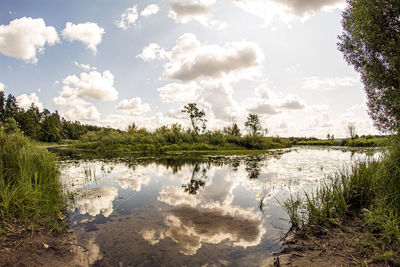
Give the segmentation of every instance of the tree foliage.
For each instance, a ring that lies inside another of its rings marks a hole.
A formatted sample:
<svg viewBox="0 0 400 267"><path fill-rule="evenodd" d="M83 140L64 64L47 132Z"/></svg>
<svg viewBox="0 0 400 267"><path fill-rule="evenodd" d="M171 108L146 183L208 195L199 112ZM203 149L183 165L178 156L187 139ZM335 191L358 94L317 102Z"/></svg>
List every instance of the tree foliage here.
<svg viewBox="0 0 400 267"><path fill-rule="evenodd" d="M343 21L342 19L343 32L339 39L338 48L343 53L344 57L349 64L353 65L356 71L360 73L368 99L369 114L374 121L376 127L382 131L391 131L398 132L400 128L400 13L400 2L397 0L347 0L348 6L343 13Z"/></svg>
<svg viewBox="0 0 400 267"><path fill-rule="evenodd" d="M256 114L249 113L247 117L247 119L245 123L244 122L245 127L249 129L252 135L255 135L259 133L262 129L261 123L258 115Z"/></svg>
<svg viewBox="0 0 400 267"><path fill-rule="evenodd" d="M199 124L204 132L206 128L206 124L207 120L203 117L205 117L205 113L204 110L201 110L198 108L196 103L190 103L186 105L185 105L181 112L186 113L187 113L191 121L191 124L196 134L198 134L200 130Z"/></svg>

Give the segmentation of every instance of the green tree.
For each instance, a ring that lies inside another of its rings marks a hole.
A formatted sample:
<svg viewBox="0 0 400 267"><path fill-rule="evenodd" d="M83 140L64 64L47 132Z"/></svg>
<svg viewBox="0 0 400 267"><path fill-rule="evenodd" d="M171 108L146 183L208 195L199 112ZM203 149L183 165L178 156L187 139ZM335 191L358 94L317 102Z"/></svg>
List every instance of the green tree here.
<svg viewBox="0 0 400 267"><path fill-rule="evenodd" d="M40 139L41 141L50 142L59 142L62 137L62 126L59 114L56 112L49 115L45 116L41 125Z"/></svg>
<svg viewBox="0 0 400 267"><path fill-rule="evenodd" d="M369 114L374 121L375 126L382 131L389 131L398 132L400 128L400 43L400 0L347 0L348 6L343 13L343 21L342 19L343 32L339 39L338 48L343 53L344 57L349 64L353 65L356 71L360 73L368 99Z"/></svg>
<svg viewBox="0 0 400 267"><path fill-rule="evenodd" d="M6 118L15 118L19 110L18 106L16 102L16 98L11 94L9 94L6 101L5 105L4 116Z"/></svg>
<svg viewBox="0 0 400 267"><path fill-rule="evenodd" d="M38 109L33 103L30 108L26 111L21 110L18 115L18 123L20 128L23 132L26 135L32 138L33 139L38 139L39 134L40 130L40 119L38 115Z"/></svg>
<svg viewBox="0 0 400 267"><path fill-rule="evenodd" d="M247 119L245 123L244 122L245 127L249 129L249 130L253 136L258 134L262 129L261 123L258 115L256 114L249 113L247 117Z"/></svg>
<svg viewBox="0 0 400 267"><path fill-rule="evenodd" d="M203 131L204 132L206 128L206 124L207 120L204 118L205 114L204 110L201 110L198 108L196 103L190 103L186 105L185 105L181 112L186 113L187 113L190 119L192 127L196 134L198 134L200 130L199 124L200 126L200 123Z"/></svg>
<svg viewBox="0 0 400 267"><path fill-rule="evenodd" d="M4 91L1 91L0 94L0 121L3 121L4 123L5 117L5 96Z"/></svg>
<svg viewBox="0 0 400 267"><path fill-rule="evenodd" d="M240 137L241 136L241 132L239 127L237 123L235 122L231 125L233 126L224 127L223 132L229 135Z"/></svg>

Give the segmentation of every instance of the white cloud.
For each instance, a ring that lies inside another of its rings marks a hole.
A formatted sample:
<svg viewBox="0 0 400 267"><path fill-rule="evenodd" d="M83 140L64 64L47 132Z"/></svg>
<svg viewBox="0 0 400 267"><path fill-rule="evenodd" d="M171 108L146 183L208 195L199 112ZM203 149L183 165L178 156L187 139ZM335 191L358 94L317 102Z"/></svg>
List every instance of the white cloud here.
<svg viewBox="0 0 400 267"><path fill-rule="evenodd" d="M261 63L265 57L260 48L256 43L244 41L238 42L228 43L224 46L202 44L194 34L186 33L179 37L174 48L166 54L168 61L164 66L164 78L186 82L192 81L200 78L220 79L229 77L235 79L250 79L260 75Z"/></svg>
<svg viewBox="0 0 400 267"><path fill-rule="evenodd" d="M23 108L24 110L28 110L32 103L41 111L43 110L43 105L42 103L36 94L37 93L32 93L29 95L25 94L19 95L21 96L16 97L16 101L19 107Z"/></svg>
<svg viewBox="0 0 400 267"><path fill-rule="evenodd" d="M171 11L169 13L169 17L177 23L181 23L185 24L189 22L194 20L207 27L219 29L222 29L226 27L225 23L212 19L213 13L213 7L217 0L170 0Z"/></svg>
<svg viewBox="0 0 400 267"><path fill-rule="evenodd" d="M75 200L74 205L76 209L78 209L80 214L87 214L91 216L96 216L102 214L105 218L111 215L113 211L113 201L118 194L118 190L114 187L97 187L90 189L86 190L82 195Z"/></svg>
<svg viewBox="0 0 400 267"><path fill-rule="evenodd" d="M103 28L98 26L96 23L90 22L83 23L79 24L74 24L70 22L67 22L65 27L62 33L63 38L71 42L74 41L78 41L82 42L87 45L87 48L92 50L95 55L97 52L97 47L102 41L102 35L105 33Z"/></svg>
<svg viewBox="0 0 400 267"><path fill-rule="evenodd" d="M151 43L142 50L142 53L137 56L137 57L141 58L145 61L151 61L157 59L165 59L167 55L167 52L157 44L155 43Z"/></svg>
<svg viewBox="0 0 400 267"><path fill-rule="evenodd" d="M291 95L290 93L279 106L280 108L293 110L304 109L306 106L306 104L304 100L303 100L299 97L295 95Z"/></svg>
<svg viewBox="0 0 400 267"><path fill-rule="evenodd" d="M96 67L92 67L88 64L81 64L76 61L73 61L73 64L77 67L85 71L96 70Z"/></svg>
<svg viewBox="0 0 400 267"><path fill-rule="evenodd" d="M360 82L357 78L351 77L327 77L311 76L303 79L303 88L305 88L320 91L334 90L338 88L339 87L350 87L360 83Z"/></svg>
<svg viewBox="0 0 400 267"><path fill-rule="evenodd" d="M158 13L160 9L158 5L154 4L151 4L146 7L146 8L141 11L140 15L144 17L147 17Z"/></svg>
<svg viewBox="0 0 400 267"><path fill-rule="evenodd" d="M4 55L21 59L29 63L36 63L38 60L36 56L39 53L43 53L45 44L53 45L59 42L59 38L57 32L54 27L47 26L42 18L35 19L24 17L23 18L12 20L9 25L0 25L0 53L4 54Z"/></svg>
<svg viewBox="0 0 400 267"><path fill-rule="evenodd" d="M61 94L60 96L53 98L53 104L56 110L58 110L62 116L69 120L74 121L78 120L89 121L100 121L100 114L96 107L92 104L82 99L75 95L71 95L67 96Z"/></svg>
<svg viewBox="0 0 400 267"><path fill-rule="evenodd" d="M129 29L130 28L135 24L139 17L139 16L136 4L135 6L126 9L122 14L120 19L115 22L115 25L119 28L125 30Z"/></svg>
<svg viewBox="0 0 400 267"><path fill-rule="evenodd" d="M246 12L264 19L264 25L266 26L270 25L275 18L279 18L282 22L289 23L297 18L304 21L311 17L316 12L321 10L328 11L338 8L343 8L346 0L231 0L234 4Z"/></svg>
<svg viewBox="0 0 400 267"><path fill-rule="evenodd" d="M199 86L196 82L193 82L184 84L178 83L171 83L157 89L159 93L161 99L163 103L186 102L191 102L195 100L198 96L198 92L201 90Z"/></svg>
<svg viewBox="0 0 400 267"><path fill-rule="evenodd" d="M0 82L0 92L4 91L4 90L6 86L5 84Z"/></svg>
<svg viewBox="0 0 400 267"><path fill-rule="evenodd" d="M143 103L143 105L140 97L134 97L136 98L128 99L130 100L125 99L120 102L117 106L117 109L120 110L124 111L125 114L133 116L139 116L151 110L149 104L147 103Z"/></svg>
<svg viewBox="0 0 400 267"><path fill-rule="evenodd" d="M297 96L292 94L285 95L276 93L272 90L265 84L262 84L255 89L255 93L256 97L246 98L243 103L247 110L254 113L272 115L281 113L284 110L292 110L305 109L307 105L304 100Z"/></svg>
<svg viewBox="0 0 400 267"><path fill-rule="evenodd" d="M114 77L112 73L108 70L101 73L96 71L92 71L88 73L81 73L79 78L75 75L70 75L63 79L64 86L63 89L63 95L76 95L80 97L86 97L98 100L109 101L115 101L118 97L118 92L114 86Z"/></svg>

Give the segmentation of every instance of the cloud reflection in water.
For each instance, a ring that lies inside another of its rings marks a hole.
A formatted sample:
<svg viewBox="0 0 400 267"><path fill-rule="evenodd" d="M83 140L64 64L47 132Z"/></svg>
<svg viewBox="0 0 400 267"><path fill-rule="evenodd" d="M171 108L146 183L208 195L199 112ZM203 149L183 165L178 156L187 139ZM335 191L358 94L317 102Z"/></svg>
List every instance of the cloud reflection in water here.
<svg viewBox="0 0 400 267"><path fill-rule="evenodd" d="M113 211L113 201L118 194L118 190L114 187L96 187L96 188L85 190L82 195L76 198L74 204L74 209L78 209L80 214L88 214L91 216L96 216L101 214L105 217L110 216Z"/></svg>

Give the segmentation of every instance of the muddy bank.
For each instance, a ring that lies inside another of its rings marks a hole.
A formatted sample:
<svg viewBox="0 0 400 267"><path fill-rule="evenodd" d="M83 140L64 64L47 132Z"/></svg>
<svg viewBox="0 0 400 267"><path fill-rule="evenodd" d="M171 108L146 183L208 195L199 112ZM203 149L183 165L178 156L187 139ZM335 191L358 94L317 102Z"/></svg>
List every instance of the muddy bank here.
<svg viewBox="0 0 400 267"><path fill-rule="evenodd" d="M371 249L366 247L367 241L366 236L368 233L368 229L363 221L359 218L352 218L351 220L347 220L344 224L334 228L326 229L323 231L310 228L293 233L286 238L283 244L283 251L275 255L267 260L266 266L360 266L394 266L387 262L377 260L375 252Z"/></svg>
<svg viewBox="0 0 400 267"><path fill-rule="evenodd" d="M83 248L77 245L74 235L70 233L57 234L41 229L36 229L28 231L25 227L12 225L4 229L4 231L0 241L0 266L89 266L86 253Z"/></svg>

